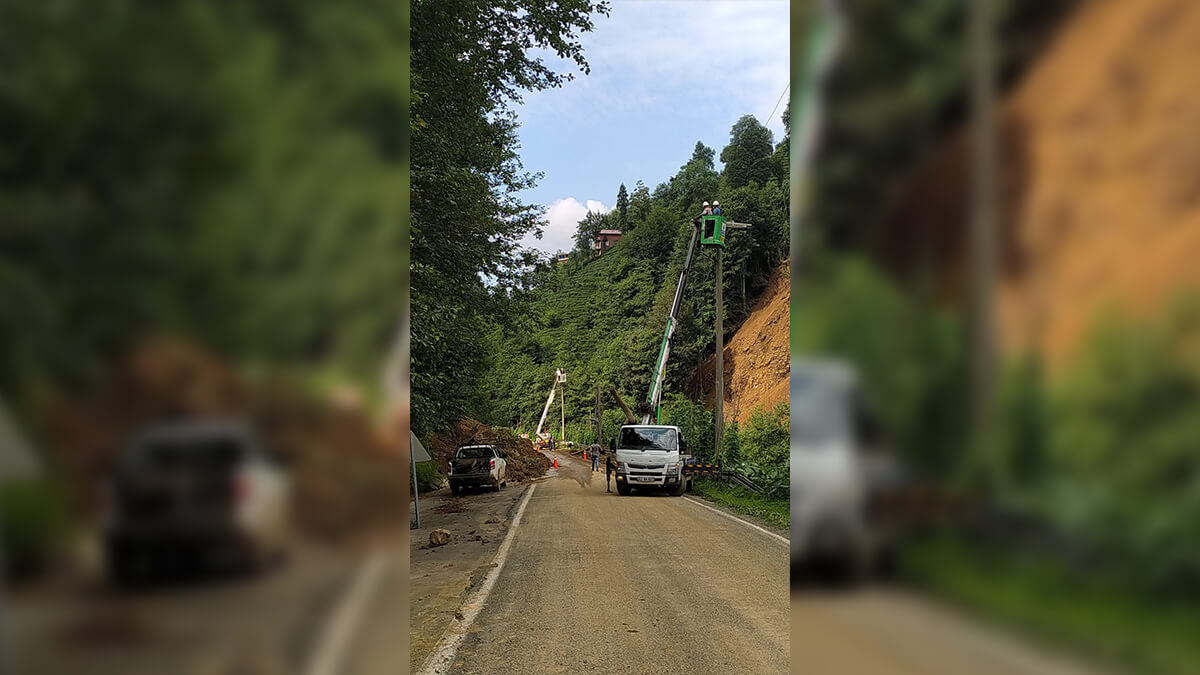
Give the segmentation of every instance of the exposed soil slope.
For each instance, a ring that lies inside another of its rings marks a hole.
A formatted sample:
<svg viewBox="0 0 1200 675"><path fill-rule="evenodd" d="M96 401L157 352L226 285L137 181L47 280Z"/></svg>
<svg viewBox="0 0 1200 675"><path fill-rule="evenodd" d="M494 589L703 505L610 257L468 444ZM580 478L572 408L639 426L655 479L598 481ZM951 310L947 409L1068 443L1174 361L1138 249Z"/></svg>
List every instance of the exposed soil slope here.
<svg viewBox="0 0 1200 675"><path fill-rule="evenodd" d="M1001 113L1002 192L1001 277L997 306L1001 343L1011 353L1030 348L1044 353L1052 365L1061 365L1082 340L1099 312L1114 306L1139 317L1158 312L1175 293L1200 284L1200 66L1200 3L1187 0L1092 0L1069 17L1042 56L1004 102ZM944 299L961 299L967 251L964 241L969 176L964 135L958 134L902 184L884 222L883 256L893 268L911 279L931 279Z"/></svg>
<svg viewBox="0 0 1200 675"><path fill-rule="evenodd" d="M727 342L724 350L725 418L744 424L757 408L769 409L782 402L787 402L789 397L790 263L786 262L776 270L747 318ZM701 367L698 378L694 378L693 387L702 388L705 399L710 406L713 402L714 382L714 358L710 358Z"/></svg>

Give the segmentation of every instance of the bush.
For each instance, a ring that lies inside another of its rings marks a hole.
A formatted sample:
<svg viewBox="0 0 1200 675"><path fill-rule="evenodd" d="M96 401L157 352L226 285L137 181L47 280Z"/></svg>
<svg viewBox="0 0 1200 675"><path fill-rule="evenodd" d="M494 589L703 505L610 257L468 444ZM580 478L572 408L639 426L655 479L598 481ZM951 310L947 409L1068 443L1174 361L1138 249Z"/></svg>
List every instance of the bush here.
<svg viewBox="0 0 1200 675"><path fill-rule="evenodd" d="M726 464L733 465L741 462L743 458L740 427L736 420L732 420L725 430L722 439L722 448L719 459Z"/></svg>
<svg viewBox="0 0 1200 675"><path fill-rule="evenodd" d="M1052 473L1038 499L1040 510L1057 525L1101 552L1105 560L1148 594L1200 598L1200 458L1194 448L1200 434L1200 361L1196 339L1200 334L1200 304L1190 298L1174 305L1165 321L1154 324L1123 322L1116 316L1100 323L1078 358L1052 392L1049 418L1056 421L1049 434L1048 467Z"/></svg>
<svg viewBox="0 0 1200 675"><path fill-rule="evenodd" d="M44 478L9 479L0 485L0 528L6 572L14 576L28 576L44 571L65 529L66 521L66 508L62 490L56 483Z"/></svg>
<svg viewBox="0 0 1200 675"><path fill-rule="evenodd" d="M442 485L444 478L444 473L437 465L437 461L423 461L416 464L417 481L419 488L422 492L436 489Z"/></svg>
<svg viewBox="0 0 1200 675"><path fill-rule="evenodd" d="M792 353L797 355L830 356L850 362L858 372L868 403L878 410L886 434L909 464L933 476L947 477L957 473L965 439L964 385L966 377L960 327L955 316L931 309L932 303L902 292L870 264L853 258L836 261L829 274L801 280L805 311L792 316Z"/></svg>
<svg viewBox="0 0 1200 675"><path fill-rule="evenodd" d="M714 417L712 412L704 408L702 404L691 400L679 393L666 395L662 408L662 423L678 426L690 445L692 454L698 459L706 462L715 460L714 445Z"/></svg>
<svg viewBox="0 0 1200 675"><path fill-rule="evenodd" d="M748 463L766 466L782 466L786 469L789 464L790 432L789 403L781 403L769 411L759 408L753 412L745 429L741 431L738 438L742 455Z"/></svg>

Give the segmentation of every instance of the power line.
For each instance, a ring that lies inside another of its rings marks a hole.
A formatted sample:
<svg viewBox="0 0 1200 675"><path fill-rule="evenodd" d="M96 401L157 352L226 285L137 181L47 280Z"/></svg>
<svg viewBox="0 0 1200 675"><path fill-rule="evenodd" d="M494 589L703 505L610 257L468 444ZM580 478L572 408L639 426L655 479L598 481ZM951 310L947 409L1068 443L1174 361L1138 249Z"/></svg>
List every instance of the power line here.
<svg viewBox="0 0 1200 675"><path fill-rule="evenodd" d="M790 80L785 86L783 91L777 101L774 108L771 112L767 117L767 124L769 124L788 89L790 86Z"/></svg>

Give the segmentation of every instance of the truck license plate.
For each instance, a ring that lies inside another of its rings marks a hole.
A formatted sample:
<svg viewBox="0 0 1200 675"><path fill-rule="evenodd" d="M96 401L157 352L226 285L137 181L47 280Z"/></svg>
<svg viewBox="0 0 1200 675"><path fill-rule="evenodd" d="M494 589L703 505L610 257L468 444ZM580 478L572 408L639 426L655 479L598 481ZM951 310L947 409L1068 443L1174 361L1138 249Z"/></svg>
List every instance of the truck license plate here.
<svg viewBox="0 0 1200 675"><path fill-rule="evenodd" d="M640 482L654 482L655 479L652 477L639 477L636 479Z"/></svg>

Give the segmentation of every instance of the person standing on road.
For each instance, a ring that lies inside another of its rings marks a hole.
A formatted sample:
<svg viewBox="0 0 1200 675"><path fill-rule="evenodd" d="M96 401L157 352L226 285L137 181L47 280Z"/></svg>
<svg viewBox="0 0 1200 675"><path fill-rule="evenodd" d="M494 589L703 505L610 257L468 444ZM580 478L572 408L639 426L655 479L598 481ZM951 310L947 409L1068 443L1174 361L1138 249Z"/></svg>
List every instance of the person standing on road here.
<svg viewBox="0 0 1200 675"><path fill-rule="evenodd" d="M612 476L616 469L616 463L611 453L607 453L605 458L606 480L606 492L611 492L610 486L611 484Z"/></svg>
<svg viewBox="0 0 1200 675"><path fill-rule="evenodd" d="M591 453L592 465L592 471L595 472L600 470L599 457L599 453L596 446L592 446L590 449L592 454Z"/></svg>

